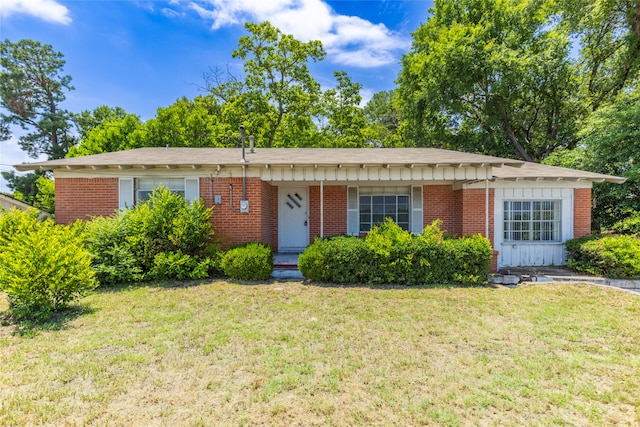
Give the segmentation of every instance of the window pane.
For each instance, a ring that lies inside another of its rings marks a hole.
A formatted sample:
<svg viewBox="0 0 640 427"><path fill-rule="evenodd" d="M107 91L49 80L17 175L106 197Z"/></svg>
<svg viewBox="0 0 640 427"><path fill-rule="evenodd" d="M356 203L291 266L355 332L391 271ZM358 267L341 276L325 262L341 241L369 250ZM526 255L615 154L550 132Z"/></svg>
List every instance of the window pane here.
<svg viewBox="0 0 640 427"><path fill-rule="evenodd" d="M544 241L556 241L560 240L560 201L550 200L537 200L533 201L503 201L504 212L503 215L504 220L503 225L505 240Z"/></svg>

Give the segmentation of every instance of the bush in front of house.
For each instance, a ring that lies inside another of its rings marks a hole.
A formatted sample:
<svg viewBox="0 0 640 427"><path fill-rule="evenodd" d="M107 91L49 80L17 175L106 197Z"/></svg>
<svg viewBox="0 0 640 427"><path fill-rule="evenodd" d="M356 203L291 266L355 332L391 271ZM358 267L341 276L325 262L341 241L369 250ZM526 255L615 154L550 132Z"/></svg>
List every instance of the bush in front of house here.
<svg viewBox="0 0 640 427"><path fill-rule="evenodd" d="M488 240L479 235L457 239L446 237L440 227L441 223L437 221L425 228L422 234L414 235L389 220L373 228L364 239L351 236L343 236L317 240L300 255L298 265L301 272L306 278L316 281L339 283L396 284L412 285L435 284L454 284L469 285L487 282L492 249Z"/></svg>
<svg viewBox="0 0 640 427"><path fill-rule="evenodd" d="M261 243L248 243L243 245L231 248L222 255L220 263L220 267L224 275L234 279L245 280L268 280L273 270L273 260L272 251L270 247Z"/></svg>
<svg viewBox="0 0 640 427"><path fill-rule="evenodd" d="M215 267L215 261L211 258L185 254L179 250L174 252L162 252L155 255L153 266L148 275L156 279L176 279L180 280L187 279L200 279L209 277L211 269Z"/></svg>
<svg viewBox="0 0 640 427"><path fill-rule="evenodd" d="M618 234L635 235L640 237L640 212L635 212L634 214L627 218L618 222L612 226L612 231Z"/></svg>
<svg viewBox="0 0 640 427"><path fill-rule="evenodd" d="M112 218L95 218L87 226L87 243L94 257L92 267L96 273L101 284L110 284L157 279L192 279L208 277L215 269L219 249L213 243L214 231L210 220L212 209L205 207L203 200L197 200L190 203L181 196L163 187L157 187L148 200Z"/></svg>
<svg viewBox="0 0 640 427"><path fill-rule="evenodd" d="M96 217L86 225L86 242L93 256L92 267L99 282L104 285L110 285L118 283L134 282L143 278L143 270L127 242L127 238L130 234L130 230L124 216L120 215L114 218Z"/></svg>
<svg viewBox="0 0 640 427"><path fill-rule="evenodd" d="M608 236L592 236L568 240L566 244L568 255L568 265L577 270L611 278L632 279L640 279L640 239L632 235L612 235Z"/></svg>
<svg viewBox="0 0 640 427"><path fill-rule="evenodd" d="M37 213L14 210L2 214L0 218L0 289L8 295L10 311L18 319L41 319L77 300L88 292L96 287L98 283L90 266L91 256L83 245L83 231L81 225L62 226L56 225L50 220L38 221Z"/></svg>

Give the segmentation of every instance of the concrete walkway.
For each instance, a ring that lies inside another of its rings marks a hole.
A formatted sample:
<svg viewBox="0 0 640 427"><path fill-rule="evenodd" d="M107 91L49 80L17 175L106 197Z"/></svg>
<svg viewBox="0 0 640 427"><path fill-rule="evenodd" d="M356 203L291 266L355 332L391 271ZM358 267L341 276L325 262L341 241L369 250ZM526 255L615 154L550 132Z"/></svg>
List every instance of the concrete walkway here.
<svg viewBox="0 0 640 427"><path fill-rule="evenodd" d="M565 266L532 266L528 267L523 267L503 268L500 272L504 278L515 277L511 282L517 280L517 283L509 283L508 279L503 282L507 285L517 285L518 283L539 282L563 282L567 283L584 282L615 287L623 289L640 294L640 280L613 279L596 276L586 273L573 270Z"/></svg>

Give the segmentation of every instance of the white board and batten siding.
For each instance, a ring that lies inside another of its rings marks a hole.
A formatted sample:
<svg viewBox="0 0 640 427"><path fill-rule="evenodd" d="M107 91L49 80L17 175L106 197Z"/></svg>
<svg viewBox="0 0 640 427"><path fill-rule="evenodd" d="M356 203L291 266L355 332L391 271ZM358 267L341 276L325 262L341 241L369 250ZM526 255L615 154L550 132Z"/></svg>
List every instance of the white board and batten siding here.
<svg viewBox="0 0 640 427"><path fill-rule="evenodd" d="M499 251L498 260L498 267L534 266L553 265L563 265L567 263L564 241L573 238L573 222L574 188L555 188L528 187L530 188L495 188L495 229L494 239L495 249ZM535 242L509 241L504 239L504 201L536 201L538 200L560 201L560 212L561 218L560 231L561 241L547 242Z"/></svg>

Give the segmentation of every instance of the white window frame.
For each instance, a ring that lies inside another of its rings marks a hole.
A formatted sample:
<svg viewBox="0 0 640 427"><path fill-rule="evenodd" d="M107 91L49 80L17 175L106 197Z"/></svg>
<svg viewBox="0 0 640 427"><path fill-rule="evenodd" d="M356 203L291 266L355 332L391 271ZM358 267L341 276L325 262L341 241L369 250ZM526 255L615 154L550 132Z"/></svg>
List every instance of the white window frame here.
<svg viewBox="0 0 640 427"><path fill-rule="evenodd" d="M392 217L397 222L399 212L397 208L399 196L406 196L408 200L407 210L408 220L400 224L404 228L414 233L421 233L423 228L423 193L422 186L414 186L405 185L401 186L351 186L347 188L347 234L352 235L366 234L368 231L362 229L361 222L362 205L360 200L364 196L383 196L395 196L396 211ZM371 218L371 226L381 223L373 221L373 212L370 212Z"/></svg>
<svg viewBox="0 0 640 427"><path fill-rule="evenodd" d="M142 191L149 192L161 185L168 187L170 191L174 191L182 194L185 199L190 202L199 199L199 178L175 177L127 177L119 179L119 206L120 210L131 208L137 203L141 201L140 192ZM149 186L145 185L146 188L140 189L140 180L145 181L152 181L153 185ZM168 181L172 185L165 185Z"/></svg>
<svg viewBox="0 0 640 427"><path fill-rule="evenodd" d="M502 202L503 216L503 240L507 243L557 243L562 242L562 200L556 199L504 199ZM536 209L536 204L541 208L544 203L552 203L551 209ZM554 218L548 219L543 218L545 213L552 214ZM543 238L551 232L551 238ZM521 238L514 238L520 234ZM522 238L526 234L527 238Z"/></svg>

